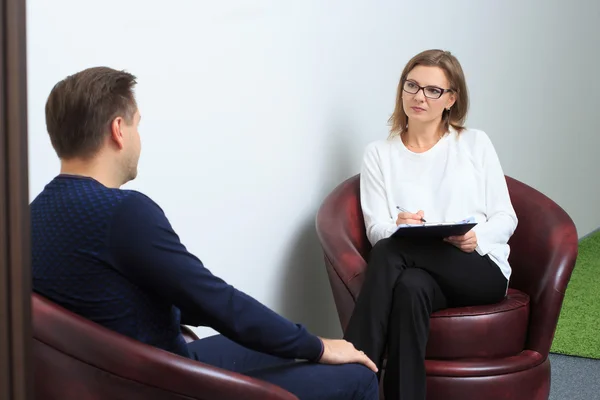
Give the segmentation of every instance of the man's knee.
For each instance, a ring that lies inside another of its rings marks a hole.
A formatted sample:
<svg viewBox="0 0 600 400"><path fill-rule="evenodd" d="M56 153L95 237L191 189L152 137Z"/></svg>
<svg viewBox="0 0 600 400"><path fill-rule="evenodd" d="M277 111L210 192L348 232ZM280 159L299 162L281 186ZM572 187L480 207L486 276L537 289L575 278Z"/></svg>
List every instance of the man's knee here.
<svg viewBox="0 0 600 400"><path fill-rule="evenodd" d="M353 395L352 399L371 400L377 400L379 397L379 384L377 376L373 371L363 365L355 364L348 364L343 367L347 370L344 374L344 380L349 383L353 381L354 387Z"/></svg>
<svg viewBox="0 0 600 400"><path fill-rule="evenodd" d="M360 398L363 400L379 400L379 381L377 376L372 370L368 370L364 380L362 393Z"/></svg>

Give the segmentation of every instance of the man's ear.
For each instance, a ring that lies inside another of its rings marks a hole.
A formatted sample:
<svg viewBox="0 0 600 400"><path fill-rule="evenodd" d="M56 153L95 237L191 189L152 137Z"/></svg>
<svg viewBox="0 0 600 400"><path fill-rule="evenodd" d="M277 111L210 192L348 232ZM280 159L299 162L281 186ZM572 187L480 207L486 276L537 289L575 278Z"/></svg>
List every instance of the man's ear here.
<svg viewBox="0 0 600 400"><path fill-rule="evenodd" d="M122 117L117 117L111 122L110 127L111 134L110 138L119 149L122 149L124 145L124 138L122 128L124 121Z"/></svg>

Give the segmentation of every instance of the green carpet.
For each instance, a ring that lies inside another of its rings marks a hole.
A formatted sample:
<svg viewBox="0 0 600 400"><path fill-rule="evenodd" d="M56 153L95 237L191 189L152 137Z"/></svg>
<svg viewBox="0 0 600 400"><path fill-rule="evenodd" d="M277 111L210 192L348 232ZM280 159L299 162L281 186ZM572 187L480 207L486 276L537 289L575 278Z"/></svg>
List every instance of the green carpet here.
<svg viewBox="0 0 600 400"><path fill-rule="evenodd" d="M600 359L600 231L580 240L577 262L567 289L551 351L556 353L591 358Z"/></svg>

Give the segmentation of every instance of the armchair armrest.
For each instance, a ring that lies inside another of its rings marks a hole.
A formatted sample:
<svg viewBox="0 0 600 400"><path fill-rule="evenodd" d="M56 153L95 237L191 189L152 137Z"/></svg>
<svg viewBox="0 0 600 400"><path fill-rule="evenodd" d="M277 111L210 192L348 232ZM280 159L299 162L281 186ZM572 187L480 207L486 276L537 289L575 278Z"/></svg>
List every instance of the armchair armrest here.
<svg viewBox="0 0 600 400"><path fill-rule="evenodd" d="M543 194L529 186L512 178L506 177L512 202L519 220L517 228L510 240L511 254L509 260L513 269L510 286L525 292L530 296L531 306L529 333L527 347L547 356L553 339L566 289L574 267L578 251L578 235L573 221L563 209Z"/></svg>
<svg viewBox="0 0 600 400"><path fill-rule="evenodd" d="M117 383L121 392L138 392L141 386L163 393L166 398L182 397L200 400L236 400L241 398L252 400L297 400L296 396L273 384L194 361L134 340L105 328L64 309L39 296L34 294L32 300L34 311L33 326L34 340L39 348L49 349L43 352L60 353L61 364L52 365L53 359L46 360L40 367L47 365L56 376L62 379L66 376L79 374L73 364L95 369L94 382L101 386L104 380L108 385ZM77 388L85 387L80 381ZM72 360L67 364L66 359Z"/></svg>

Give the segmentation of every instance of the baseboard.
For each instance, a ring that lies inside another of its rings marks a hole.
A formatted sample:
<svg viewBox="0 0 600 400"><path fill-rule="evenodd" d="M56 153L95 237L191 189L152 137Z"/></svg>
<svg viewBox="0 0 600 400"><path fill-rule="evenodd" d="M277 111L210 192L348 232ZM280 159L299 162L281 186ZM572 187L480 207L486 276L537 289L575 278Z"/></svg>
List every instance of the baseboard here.
<svg viewBox="0 0 600 400"><path fill-rule="evenodd" d="M560 353L549 351L549 355L550 354L554 355L552 356L568 357L573 359L590 360L594 362L599 362L599 359L591 357L582 356L570 354Z"/></svg>
<svg viewBox="0 0 600 400"><path fill-rule="evenodd" d="M597 228L585 235L579 238L579 241L583 240L583 239L595 234L596 233L600 232L600 227L598 228Z"/></svg>

